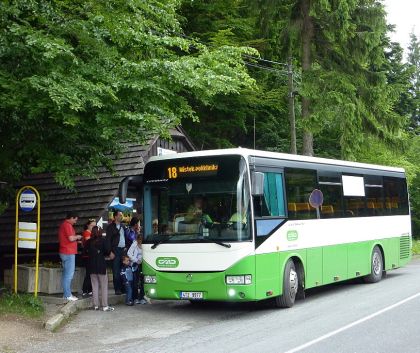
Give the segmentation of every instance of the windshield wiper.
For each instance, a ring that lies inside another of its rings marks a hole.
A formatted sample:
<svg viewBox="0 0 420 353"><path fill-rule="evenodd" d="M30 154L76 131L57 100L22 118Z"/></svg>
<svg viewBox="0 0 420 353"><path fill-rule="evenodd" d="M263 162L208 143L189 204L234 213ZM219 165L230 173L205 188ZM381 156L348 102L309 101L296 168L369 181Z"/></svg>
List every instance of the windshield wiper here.
<svg viewBox="0 0 420 353"><path fill-rule="evenodd" d="M155 249L157 246L163 243L167 242L172 238L180 234L172 234L167 236L163 239L159 240L160 241L154 242L154 243L151 247L151 249Z"/></svg>
<svg viewBox="0 0 420 353"><path fill-rule="evenodd" d="M209 242L214 243L227 248L231 248L231 244L226 243L216 240L212 239L208 239L204 240L203 238L202 242Z"/></svg>
<svg viewBox="0 0 420 353"><path fill-rule="evenodd" d="M176 236L185 235L193 235L198 234L193 232L194 233L177 233L170 235L164 235L165 238L162 239L154 243L151 247L151 249L154 249L161 244L164 243L168 242L170 239Z"/></svg>

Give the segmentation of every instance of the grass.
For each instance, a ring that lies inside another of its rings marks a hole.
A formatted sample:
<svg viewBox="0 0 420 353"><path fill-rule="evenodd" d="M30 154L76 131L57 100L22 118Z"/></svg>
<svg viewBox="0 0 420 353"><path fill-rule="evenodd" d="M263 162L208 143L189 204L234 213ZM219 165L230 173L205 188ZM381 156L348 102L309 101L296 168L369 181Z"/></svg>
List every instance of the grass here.
<svg viewBox="0 0 420 353"><path fill-rule="evenodd" d="M415 254L419 255L420 253L420 240L416 239L413 239L412 249L412 253Z"/></svg>
<svg viewBox="0 0 420 353"><path fill-rule="evenodd" d="M44 312L44 307L42 301L30 294L14 294L9 291L5 291L0 294L0 316L6 314L16 314L24 316L33 318L37 318L41 316Z"/></svg>

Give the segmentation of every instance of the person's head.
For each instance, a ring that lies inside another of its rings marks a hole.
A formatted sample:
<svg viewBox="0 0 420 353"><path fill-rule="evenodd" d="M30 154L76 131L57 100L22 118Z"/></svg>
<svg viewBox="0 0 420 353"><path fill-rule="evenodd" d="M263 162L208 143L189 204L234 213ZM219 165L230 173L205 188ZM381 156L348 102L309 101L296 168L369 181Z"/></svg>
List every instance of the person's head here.
<svg viewBox="0 0 420 353"><path fill-rule="evenodd" d="M91 236L92 239L96 239L102 237L102 228L101 228L96 225L92 227Z"/></svg>
<svg viewBox="0 0 420 353"><path fill-rule="evenodd" d="M153 234L154 233L158 233L158 219L154 219L152 223Z"/></svg>
<svg viewBox="0 0 420 353"><path fill-rule="evenodd" d="M127 255L123 255L122 258L122 262L123 264L128 266L130 261L129 257Z"/></svg>
<svg viewBox="0 0 420 353"><path fill-rule="evenodd" d="M96 227L96 220L92 218L91 219L87 219L89 220L85 223L84 228L84 230L87 230L92 231L92 229L95 225Z"/></svg>
<svg viewBox="0 0 420 353"><path fill-rule="evenodd" d="M137 241L137 245L140 247L143 241L143 236L140 234L138 234L136 239Z"/></svg>
<svg viewBox="0 0 420 353"><path fill-rule="evenodd" d="M130 227L136 231L140 231L141 226L138 217L135 217L134 215L130 221Z"/></svg>
<svg viewBox="0 0 420 353"><path fill-rule="evenodd" d="M203 197L199 196L198 196L194 198L194 206L199 209L201 209L203 206Z"/></svg>
<svg viewBox="0 0 420 353"><path fill-rule="evenodd" d="M115 222L118 223L122 222L123 218L123 213L121 211L117 211L117 210L113 212L113 217Z"/></svg>
<svg viewBox="0 0 420 353"><path fill-rule="evenodd" d="M66 216L66 220L73 225L76 224L76 223L78 219L78 214L74 212L67 212Z"/></svg>

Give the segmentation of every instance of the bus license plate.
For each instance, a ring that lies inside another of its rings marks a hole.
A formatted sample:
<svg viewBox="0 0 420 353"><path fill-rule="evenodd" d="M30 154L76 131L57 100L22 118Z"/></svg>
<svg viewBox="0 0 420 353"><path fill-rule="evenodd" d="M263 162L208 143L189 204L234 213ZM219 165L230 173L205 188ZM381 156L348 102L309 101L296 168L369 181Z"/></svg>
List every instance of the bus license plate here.
<svg viewBox="0 0 420 353"><path fill-rule="evenodd" d="M180 292L180 298L183 299L203 299L203 292Z"/></svg>

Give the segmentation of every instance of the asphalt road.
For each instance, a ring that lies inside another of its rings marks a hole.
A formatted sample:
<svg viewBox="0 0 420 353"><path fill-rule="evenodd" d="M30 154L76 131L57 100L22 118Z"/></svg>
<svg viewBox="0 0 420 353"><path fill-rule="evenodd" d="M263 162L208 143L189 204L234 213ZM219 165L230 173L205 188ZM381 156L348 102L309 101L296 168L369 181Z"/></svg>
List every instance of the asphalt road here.
<svg viewBox="0 0 420 353"><path fill-rule="evenodd" d="M29 352L124 352L128 353L147 352L256 352L353 353L360 352L381 353L420 352L420 343L418 336L420 329L420 258L416 258L405 268L390 271L385 279L375 284L362 284L356 281L337 284L308 291L305 300L298 301L292 309L276 309L267 305L242 304L238 305L226 304L192 305L187 302L169 302L157 301L150 305L139 305L135 307L118 306L114 312L83 311L77 314L72 321L46 341L34 343Z"/></svg>

